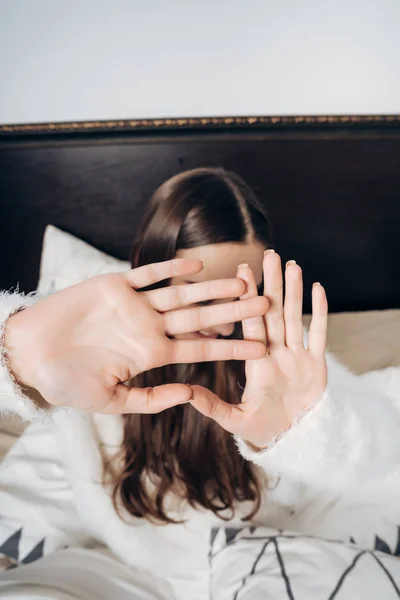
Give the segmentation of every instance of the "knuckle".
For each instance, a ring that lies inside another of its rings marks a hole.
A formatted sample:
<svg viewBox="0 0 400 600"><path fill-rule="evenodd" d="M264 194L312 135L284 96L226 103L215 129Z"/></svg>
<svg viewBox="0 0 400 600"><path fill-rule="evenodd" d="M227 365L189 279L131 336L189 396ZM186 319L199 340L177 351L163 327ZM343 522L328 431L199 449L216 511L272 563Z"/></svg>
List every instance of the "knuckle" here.
<svg viewBox="0 0 400 600"><path fill-rule="evenodd" d="M286 313L284 316L285 318L285 324L288 325L293 326L291 325L297 324L298 320L297 320L295 315Z"/></svg>
<svg viewBox="0 0 400 600"><path fill-rule="evenodd" d="M201 307L199 308L194 310L193 321L193 325L195 325L197 329L202 329L208 327L210 323L209 314L209 308L207 307Z"/></svg>
<svg viewBox="0 0 400 600"><path fill-rule="evenodd" d="M247 316L248 312L249 300L243 300L241 301L237 301L233 303L232 304L232 309L233 315L232 315L235 319L236 320L241 320Z"/></svg>
<svg viewBox="0 0 400 600"><path fill-rule="evenodd" d="M281 308L275 307L270 310L267 314L268 319L274 323L282 321L283 317L283 313Z"/></svg>
<svg viewBox="0 0 400 600"><path fill-rule="evenodd" d="M149 276L152 280L156 279L158 274L156 269L154 265L148 265L147 267Z"/></svg>
<svg viewBox="0 0 400 600"><path fill-rule="evenodd" d="M200 362L205 362L208 357L208 353L206 344L205 342L201 342L201 344L199 344L199 348L198 350L199 354L199 358Z"/></svg>
<svg viewBox="0 0 400 600"><path fill-rule="evenodd" d="M163 315L164 320L163 327L166 334L167 335L172 335L172 333L175 329L176 321L176 316L175 312L168 312Z"/></svg>
<svg viewBox="0 0 400 600"><path fill-rule="evenodd" d="M171 278L176 276L179 275L181 263L181 259L175 259L172 259L170 263L170 276Z"/></svg>
<svg viewBox="0 0 400 600"><path fill-rule="evenodd" d="M267 298L273 296L280 296L283 292L283 284L279 284L278 286L273 286L269 288L266 290L266 294Z"/></svg>
<svg viewBox="0 0 400 600"><path fill-rule="evenodd" d="M261 331L263 331L262 323L262 319L259 317L254 317L252 318L246 319L243 324L244 331L247 337L254 337Z"/></svg>
<svg viewBox="0 0 400 600"><path fill-rule="evenodd" d="M215 299L217 296L216 285L212 282L214 281L208 281L207 290L207 295L208 293L207 299Z"/></svg>
<svg viewBox="0 0 400 600"><path fill-rule="evenodd" d="M172 288L174 291L174 301L176 305L181 305L185 303L186 299L186 295L185 291L182 286L175 286Z"/></svg>
<svg viewBox="0 0 400 600"><path fill-rule="evenodd" d="M148 412L152 412L152 410L154 402L154 390L151 386L145 390L146 395L145 402L145 406Z"/></svg>
<svg viewBox="0 0 400 600"><path fill-rule="evenodd" d="M253 298L254 304L254 308L253 310L257 312L257 315L261 315L266 313L268 308L268 301L263 297L259 297L257 296Z"/></svg>
<svg viewBox="0 0 400 600"><path fill-rule="evenodd" d="M242 346L239 342L235 342L233 345L232 350L232 357L235 359L241 359L243 355L242 350Z"/></svg>

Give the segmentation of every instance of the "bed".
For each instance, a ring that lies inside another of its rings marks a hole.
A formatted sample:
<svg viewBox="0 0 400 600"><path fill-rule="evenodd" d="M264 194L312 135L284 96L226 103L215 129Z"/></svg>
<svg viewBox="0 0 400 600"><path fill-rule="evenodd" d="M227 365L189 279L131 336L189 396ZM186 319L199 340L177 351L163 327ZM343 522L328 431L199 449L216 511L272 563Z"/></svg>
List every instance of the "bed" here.
<svg viewBox="0 0 400 600"><path fill-rule="evenodd" d="M119 259L128 260L132 239L152 191L164 180L177 172L199 166L217 165L238 172L253 188L268 209L275 245L285 260L295 258L303 268L306 291L313 281L321 281L327 290L331 314L329 332L329 348L357 373L400 363L400 244L400 116L388 116L250 117L35 124L0 126L0 289L9 289L17 284L25 293L37 288L44 229L50 223ZM3 420L3 451L9 446L14 429ZM310 312L310 294L305 294L304 313Z"/></svg>

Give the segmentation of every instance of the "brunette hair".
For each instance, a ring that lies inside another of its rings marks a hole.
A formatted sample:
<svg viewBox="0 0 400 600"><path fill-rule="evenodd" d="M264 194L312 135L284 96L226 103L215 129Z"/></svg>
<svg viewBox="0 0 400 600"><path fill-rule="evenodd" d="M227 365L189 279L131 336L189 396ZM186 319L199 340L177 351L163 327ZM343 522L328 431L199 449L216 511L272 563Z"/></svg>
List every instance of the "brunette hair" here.
<svg viewBox="0 0 400 600"><path fill-rule="evenodd" d="M122 506L131 515L165 523L176 522L168 513L165 503L167 495L173 492L192 506L205 508L224 518L232 518L236 502L252 501L251 517L260 507L261 487L255 467L240 456L231 434L187 404L153 415L125 415L123 443L119 457L122 462L122 469L113 481L113 502L118 511ZM219 168L199 168L176 175L160 186L153 195L141 229L133 245L132 262L133 267L174 258L179 250L217 243L258 241L266 248L270 246L268 221L262 205L250 189L238 175ZM174 365L152 370L136 377L132 384L143 387L154 386L170 382L197 384L207 387L228 403L240 403L244 380L244 364L236 361L211 363ZM163 281L158 287L169 284Z"/></svg>

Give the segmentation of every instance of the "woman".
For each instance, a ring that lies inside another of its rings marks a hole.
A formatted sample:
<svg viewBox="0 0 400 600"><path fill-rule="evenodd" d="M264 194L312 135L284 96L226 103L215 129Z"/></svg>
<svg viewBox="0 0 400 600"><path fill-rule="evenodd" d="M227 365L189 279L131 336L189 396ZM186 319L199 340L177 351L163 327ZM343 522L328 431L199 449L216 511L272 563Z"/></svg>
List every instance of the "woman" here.
<svg viewBox="0 0 400 600"><path fill-rule="evenodd" d="M166 182L154 195L140 235L134 246L132 263L137 269L124 276L103 277L77 285L12 316L7 323L5 345L10 368L32 398L39 391L39 408L15 385L8 405L28 417L43 409L47 420L32 424L2 466L1 522L11 536L19 537L19 560L50 553L63 546L108 548L123 563L161 578L173 598L207 598L209 590L208 552L211 529L227 520L230 527L253 522L356 543L361 547L373 548L376 536L393 546L400 521L399 502L386 502L400 478L398 434L400 415L392 401L350 374L328 357L329 385L328 389L325 350L327 306L324 290L318 283L313 288L313 317L306 350L303 342L301 269L292 260L285 266L286 293L283 301L280 257L271 250L267 221L258 200L238 177L215 168L189 171ZM174 258L185 260L184 266L158 266L152 276L144 265ZM233 321L243 319L243 343L235 342ZM212 362L238 356L239 348L247 353L248 362ZM176 311L183 304L208 302L215 297L214 305ZM220 298L241 295L240 303L218 304ZM3 314L3 320L26 302L16 297L11 311ZM70 411L50 410L48 404L73 407ZM155 289L164 276L172 287ZM218 278L231 280L211 286L205 282ZM264 299L256 296L264 278ZM132 296L130 285L146 291Z"/></svg>

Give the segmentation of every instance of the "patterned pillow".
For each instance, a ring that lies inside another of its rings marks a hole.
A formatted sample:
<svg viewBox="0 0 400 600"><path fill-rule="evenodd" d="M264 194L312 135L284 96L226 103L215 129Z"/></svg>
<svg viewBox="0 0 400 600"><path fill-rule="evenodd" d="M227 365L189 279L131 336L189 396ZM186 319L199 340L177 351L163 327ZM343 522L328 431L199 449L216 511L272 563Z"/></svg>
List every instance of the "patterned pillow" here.
<svg viewBox="0 0 400 600"><path fill-rule="evenodd" d="M275 600L279 599L306 600L374 600L378 599L393 600L400 597L400 561L398 557L387 553L392 551L381 541L375 550L362 549L351 543L321 539L316 537L262 527L248 527L243 529L223 528L213 530L211 541L210 559L212 568L211 585L211 597L215 600ZM397 550L400 550L400 532Z"/></svg>
<svg viewBox="0 0 400 600"><path fill-rule="evenodd" d="M38 291L40 295L44 295L61 290L93 276L101 274L126 271L130 269L130 263L116 259L96 249L80 239L49 224L46 229L43 243Z"/></svg>

